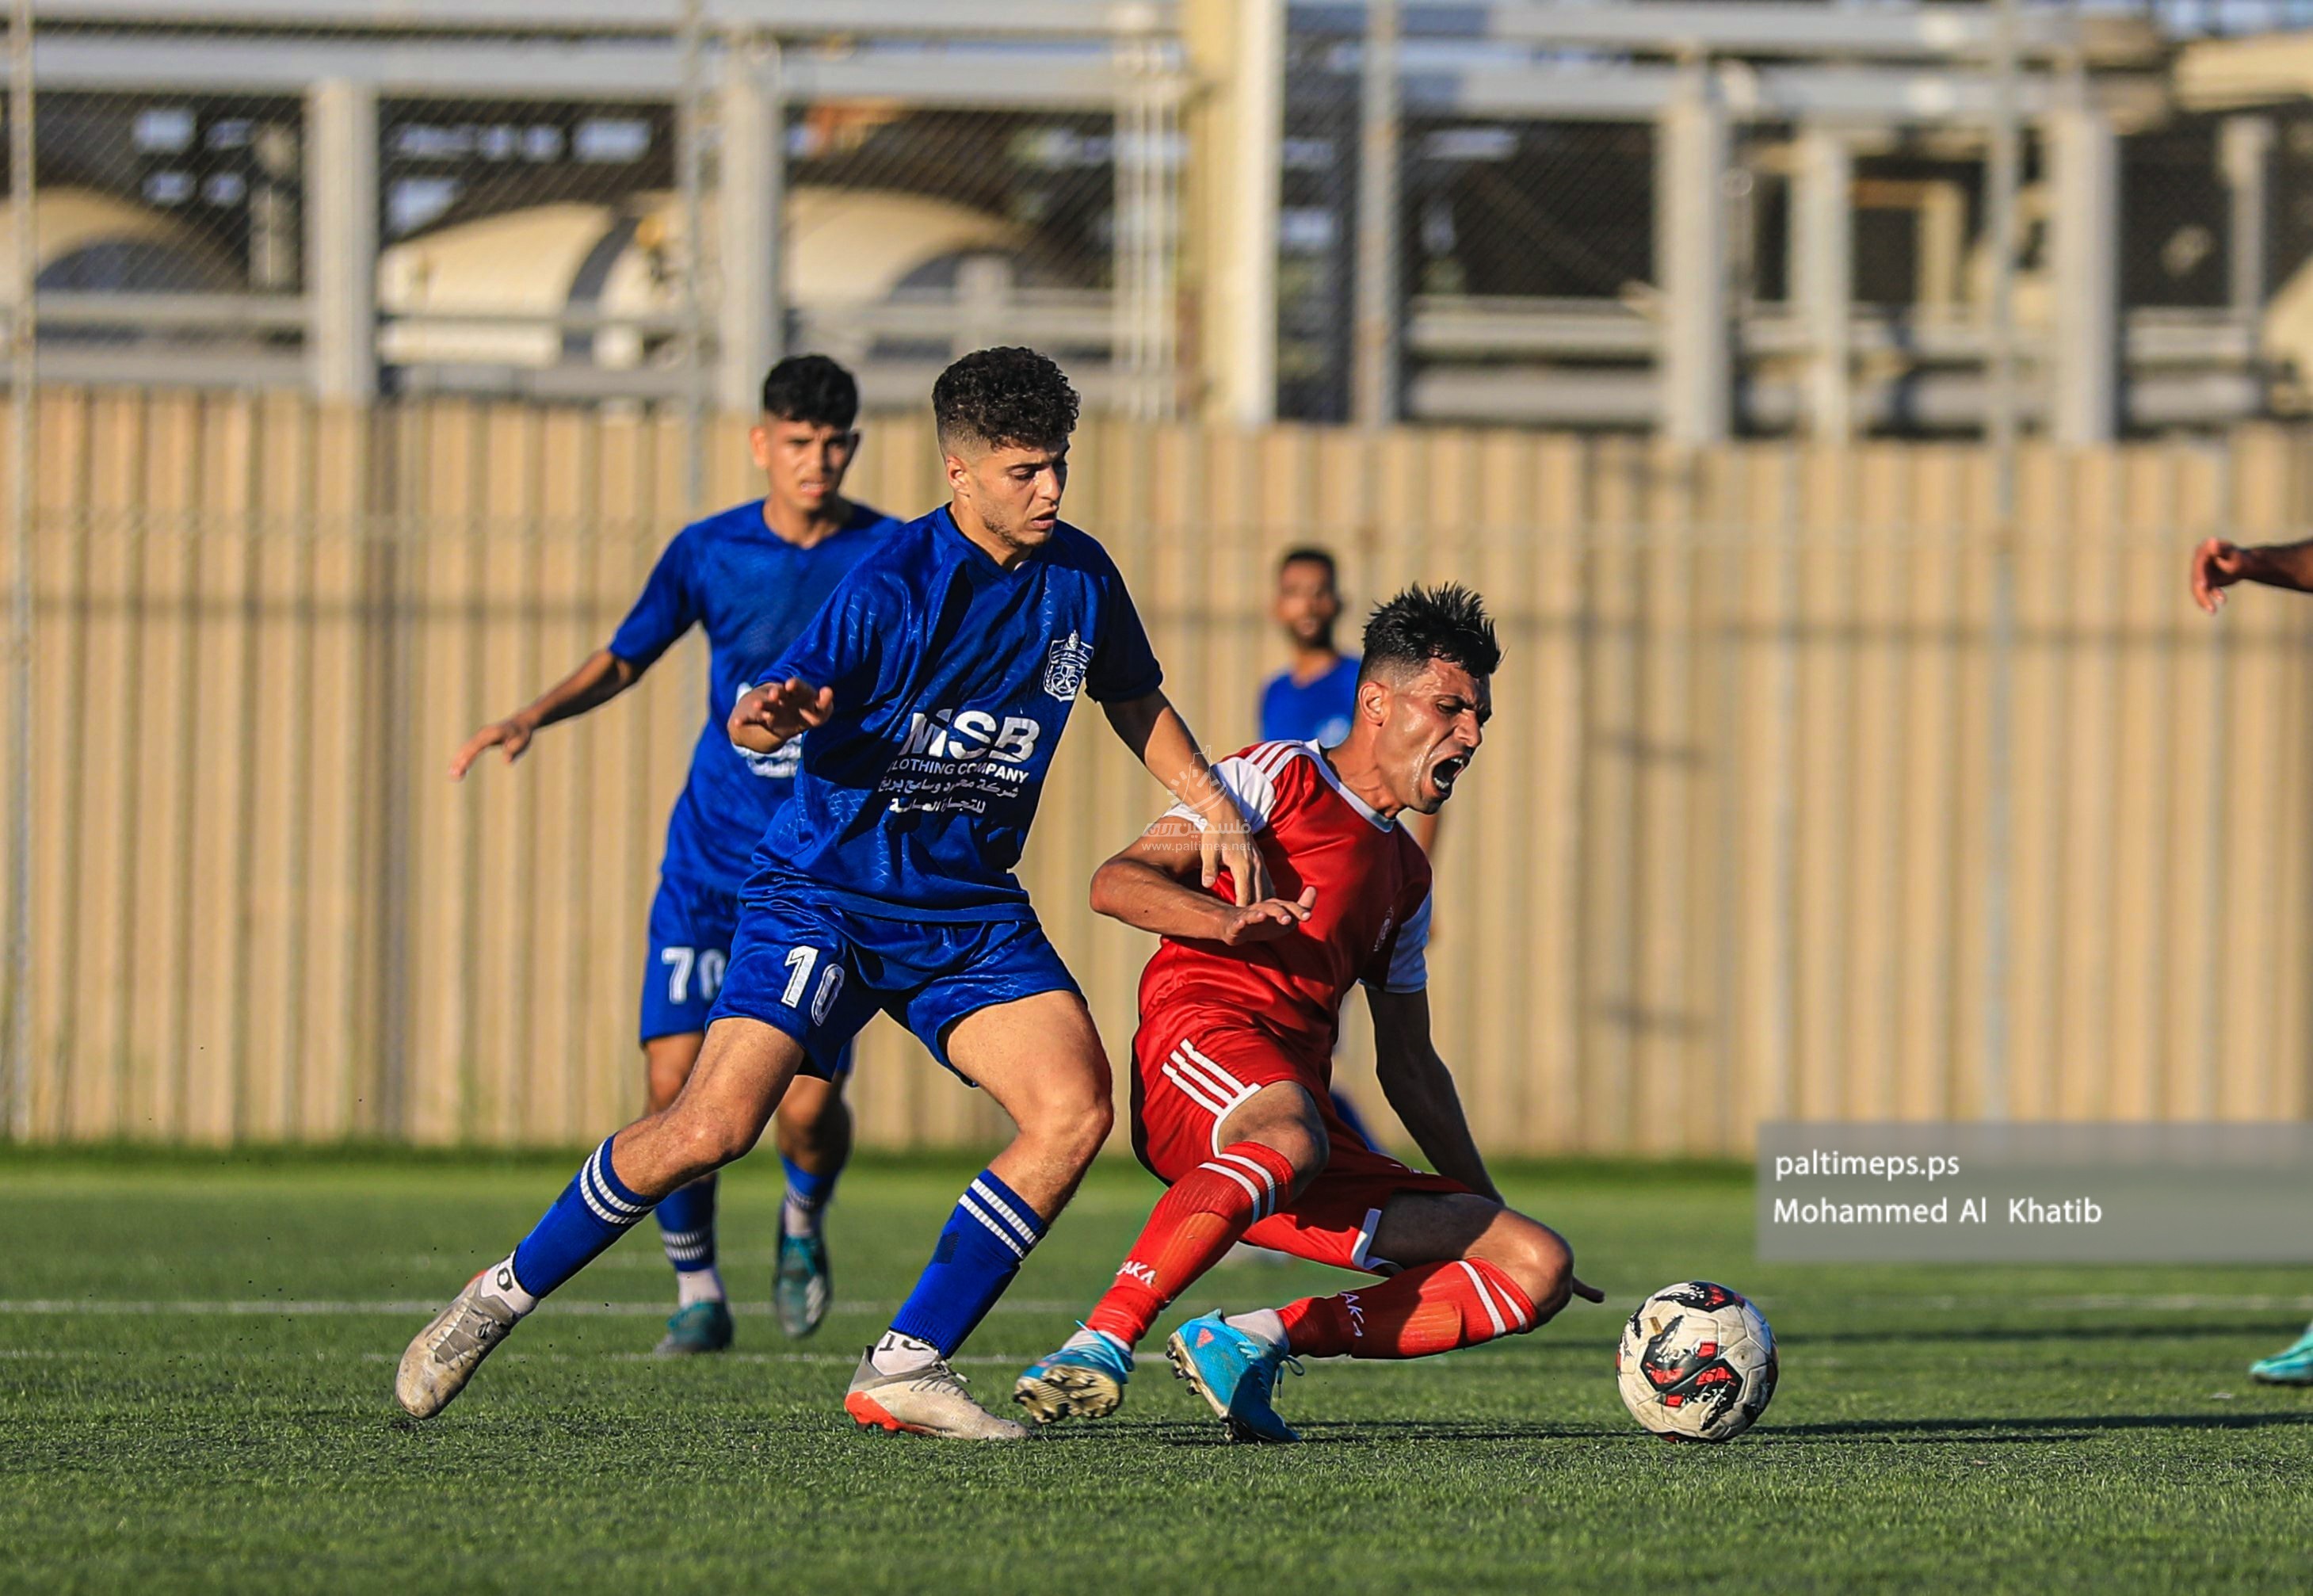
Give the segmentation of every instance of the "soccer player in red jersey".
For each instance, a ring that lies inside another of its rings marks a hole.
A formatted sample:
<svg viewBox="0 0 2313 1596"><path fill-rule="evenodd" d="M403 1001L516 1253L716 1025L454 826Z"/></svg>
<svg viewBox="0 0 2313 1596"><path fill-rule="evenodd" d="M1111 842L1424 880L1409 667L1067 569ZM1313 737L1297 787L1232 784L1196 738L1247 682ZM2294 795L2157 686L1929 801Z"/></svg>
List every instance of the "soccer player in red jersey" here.
<svg viewBox="0 0 2313 1596"><path fill-rule="evenodd" d="M1270 1309L1192 1318L1169 1341L1172 1362L1241 1440L1296 1441L1271 1404L1278 1372L1294 1356L1419 1357L1535 1329L1579 1292L1568 1245L1553 1230L1507 1207L1486 1173L1448 1072L1431 1045L1424 957L1431 909L1429 863L1399 817L1438 811L1482 745L1499 648L1479 597L1464 587L1411 588L1376 609L1367 628L1350 730L1337 748L1287 740L1258 744L1216 766L1270 869L1276 895L1239 907L1227 876L1201 877L1199 817L1178 805L1095 875L1095 909L1165 939L1140 981L1131 1122L1137 1154L1170 1187L1080 1332L1020 1375L1014 1397L1038 1422L1111 1414L1121 1402L1134 1350L1163 1309L1238 1241L1384 1277L1381 1283ZM1367 986L1383 1091L1438 1173L1419 1172L1375 1151L1333 1111L1328 1089L1341 1002L1355 983Z"/></svg>

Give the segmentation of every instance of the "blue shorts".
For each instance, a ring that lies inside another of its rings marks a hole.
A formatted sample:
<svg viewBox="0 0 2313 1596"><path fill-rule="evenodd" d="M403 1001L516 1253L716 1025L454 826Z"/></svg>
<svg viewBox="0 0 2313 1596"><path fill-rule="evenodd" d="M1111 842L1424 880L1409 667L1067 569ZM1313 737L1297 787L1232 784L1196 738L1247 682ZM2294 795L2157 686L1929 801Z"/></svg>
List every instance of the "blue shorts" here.
<svg viewBox="0 0 2313 1596"><path fill-rule="evenodd" d="M652 906L640 1011L640 1041L646 1043L664 1036L705 1032L726 980L740 906L738 897L688 880L663 877ZM851 1054L848 1044L822 1073L838 1080L851 1069Z"/></svg>
<svg viewBox="0 0 2313 1596"><path fill-rule="evenodd" d="M852 1037L880 1009L912 1032L942 1066L958 1073L945 1046L954 1025L979 1010L1053 991L1080 991L1056 951L1033 920L923 922L859 914L807 889L778 889L747 900L712 1016L749 1018L773 1026L803 1043L815 1072L846 1054Z"/></svg>

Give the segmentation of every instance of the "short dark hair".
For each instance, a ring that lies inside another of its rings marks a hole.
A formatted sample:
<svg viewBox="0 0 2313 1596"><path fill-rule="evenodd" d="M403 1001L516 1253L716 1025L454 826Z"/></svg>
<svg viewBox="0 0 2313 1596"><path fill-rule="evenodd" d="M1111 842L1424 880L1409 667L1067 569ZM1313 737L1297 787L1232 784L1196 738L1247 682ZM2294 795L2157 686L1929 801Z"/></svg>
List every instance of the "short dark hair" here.
<svg viewBox="0 0 2313 1596"><path fill-rule="evenodd" d="M1417 671L1433 658L1460 666L1478 678L1490 677L1499 667L1501 651L1493 625L1478 594L1463 585L1449 583L1431 587L1411 586L1374 610L1365 629L1359 681L1368 680L1385 668Z"/></svg>
<svg viewBox="0 0 2313 1596"><path fill-rule="evenodd" d="M1056 362L1032 348L1000 347L977 350L952 363L937 380L933 393L934 417L942 447L969 440L986 446L1056 446L1065 444L1077 424L1080 399Z"/></svg>
<svg viewBox="0 0 2313 1596"><path fill-rule="evenodd" d="M850 429L858 414L859 398L856 380L845 367L829 357L814 354L786 357L772 366L764 380L761 395L763 414L781 419Z"/></svg>
<svg viewBox="0 0 2313 1596"><path fill-rule="evenodd" d="M1280 577L1285 569L1297 563L1310 563L1322 565L1325 569L1329 582L1338 583L1338 569L1335 556L1327 549L1314 545L1304 545L1289 549L1279 560L1277 569Z"/></svg>

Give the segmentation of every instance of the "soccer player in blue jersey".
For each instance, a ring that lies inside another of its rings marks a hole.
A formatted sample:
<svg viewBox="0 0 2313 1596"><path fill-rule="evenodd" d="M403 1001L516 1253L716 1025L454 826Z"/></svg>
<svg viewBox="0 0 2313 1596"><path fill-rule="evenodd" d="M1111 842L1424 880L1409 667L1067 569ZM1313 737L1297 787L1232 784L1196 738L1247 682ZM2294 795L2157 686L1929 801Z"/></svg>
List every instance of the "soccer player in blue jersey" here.
<svg viewBox="0 0 2313 1596"><path fill-rule="evenodd" d="M607 1139L514 1252L483 1270L410 1344L397 1371L396 1398L416 1417L438 1413L525 1313L672 1194L745 1152L797 1072L824 1075L855 1031L879 1008L906 1024L946 1067L989 1093L1016 1124L1016 1135L961 1196L914 1291L857 1367L844 1407L859 1425L964 1439L1019 1439L1025 1427L981 1408L948 1363L1063 1207L1113 1124L1109 1066L1086 1005L1013 873L1057 745L1080 693L1088 693L1146 767L1209 824L1199 835L1206 882L1226 869L1243 904L1266 899L1269 877L1246 825L1161 690L1161 672L1117 569L1095 541L1058 519L1078 400L1058 366L1033 350L999 348L964 357L941 375L933 396L950 502L880 539L729 717L733 741L766 757L803 738L796 790L757 850L728 967L697 1064L674 1103Z"/></svg>
<svg viewBox="0 0 2313 1596"><path fill-rule="evenodd" d="M733 748L724 724L754 666L796 638L840 578L898 522L841 497L842 481L857 448L857 389L850 373L825 356L800 356L778 362L762 385L762 416L749 436L754 462L765 474L767 494L685 527L667 547L615 637L531 705L474 733L451 762L455 779L492 746L512 763L541 728L590 711L626 691L692 626L704 627L710 649L708 718L671 818L643 971L640 1034L651 1112L668 1107L692 1071L729 958L740 892L757 842L792 789L799 745L761 759ZM826 1315L831 1283L820 1219L850 1148L850 1115L840 1094L849 1054L835 1056L826 1078L799 1080L779 1107L776 1139L788 1177L775 1289L778 1319L790 1336L809 1336ZM665 1251L676 1273L679 1303L658 1350L664 1354L717 1352L732 1345L733 1322L717 1262L716 1178L711 1173L670 1194L656 1208Z"/></svg>
<svg viewBox="0 0 2313 1596"><path fill-rule="evenodd" d="M1260 741L1314 742L1327 748L1341 743L1350 728L1359 661L1338 650L1333 635L1341 610L1335 559L1329 550L1307 545L1288 551L1280 562L1271 609L1291 648L1290 664L1262 684L1260 703Z"/></svg>

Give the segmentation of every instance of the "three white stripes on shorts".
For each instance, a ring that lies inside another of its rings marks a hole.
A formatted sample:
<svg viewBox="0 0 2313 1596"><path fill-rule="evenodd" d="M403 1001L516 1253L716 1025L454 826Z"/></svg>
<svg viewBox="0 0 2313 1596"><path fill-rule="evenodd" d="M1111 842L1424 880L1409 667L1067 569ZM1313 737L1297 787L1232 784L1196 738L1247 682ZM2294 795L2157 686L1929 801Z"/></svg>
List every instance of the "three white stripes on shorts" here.
<svg viewBox="0 0 2313 1596"><path fill-rule="evenodd" d="M1170 1054L1162 1073L1194 1103L1214 1116L1215 1153L1218 1153L1219 1124L1260 1089L1244 1083L1185 1040Z"/></svg>
<svg viewBox="0 0 2313 1596"><path fill-rule="evenodd" d="M1023 1258L1040 1239L1039 1232L981 1179L977 1177L959 1200L959 1205L969 1212L1019 1257Z"/></svg>

